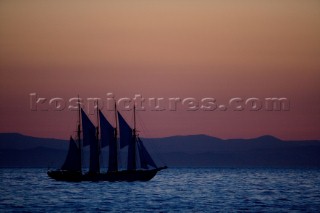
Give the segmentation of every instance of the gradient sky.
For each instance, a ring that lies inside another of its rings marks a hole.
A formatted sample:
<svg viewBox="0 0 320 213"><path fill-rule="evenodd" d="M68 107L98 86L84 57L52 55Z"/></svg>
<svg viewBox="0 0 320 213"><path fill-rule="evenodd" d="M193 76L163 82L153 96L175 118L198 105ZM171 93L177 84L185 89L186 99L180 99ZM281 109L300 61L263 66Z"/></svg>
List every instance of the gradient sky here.
<svg viewBox="0 0 320 213"><path fill-rule="evenodd" d="M0 132L15 132L42 137L67 138L75 131L76 113L68 111L31 111L29 105L29 93L36 93L43 98L62 97L66 100L79 94L82 98L93 97L105 98L108 92L114 93L116 98L129 97L139 94L145 97L193 97L199 99L206 97L214 97L218 103L226 104L230 98L239 97L247 98L286 97L291 101L290 111L272 112L263 110L255 112L249 111L236 112L232 111L198 111L192 112L181 110L174 112L139 112L138 128L145 137L157 137L177 135L205 134L223 138L250 138L268 134L284 139L320 139L320 1L282 0L278 1L262 0L258 1L250 0L239 1L233 0L178 0L96 1L0 0ZM130 115L124 112L125 117L131 122Z"/></svg>

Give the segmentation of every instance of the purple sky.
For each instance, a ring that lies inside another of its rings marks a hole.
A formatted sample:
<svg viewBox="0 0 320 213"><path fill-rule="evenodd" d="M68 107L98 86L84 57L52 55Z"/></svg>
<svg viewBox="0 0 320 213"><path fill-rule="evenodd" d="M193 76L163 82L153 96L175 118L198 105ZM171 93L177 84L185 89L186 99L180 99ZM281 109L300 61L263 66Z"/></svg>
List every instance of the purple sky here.
<svg viewBox="0 0 320 213"><path fill-rule="evenodd" d="M146 111L138 112L140 134L147 137L158 137L176 135L205 134L223 138L250 138L268 134L284 139L320 139L320 2L291 0L275 1L231 1L181 0L163 1L148 0L134 1L37 1L13 1L5 0L0 2L0 97L2 101L0 108L0 132L17 132L35 136L61 138L67 138L75 131L76 113L68 110L58 111L30 111L30 93L37 93L39 97L50 98L59 97L67 100L79 94L82 98L99 97L106 100L106 93L112 92L117 99L126 97L133 98L136 93L146 98L179 98L184 99L190 97L200 100L204 98L215 98L218 105L225 105L229 108L225 111L218 109L211 111L188 111L179 103L177 111ZM261 110L251 111L248 106L242 111L235 111L228 105L229 99L238 97L245 99L256 97L265 105L264 99L273 97L286 98L290 101L290 109L286 111L267 111L264 105ZM132 114L123 112L124 117L132 122ZM112 112L103 111L113 121ZM95 116L90 117L95 123Z"/></svg>

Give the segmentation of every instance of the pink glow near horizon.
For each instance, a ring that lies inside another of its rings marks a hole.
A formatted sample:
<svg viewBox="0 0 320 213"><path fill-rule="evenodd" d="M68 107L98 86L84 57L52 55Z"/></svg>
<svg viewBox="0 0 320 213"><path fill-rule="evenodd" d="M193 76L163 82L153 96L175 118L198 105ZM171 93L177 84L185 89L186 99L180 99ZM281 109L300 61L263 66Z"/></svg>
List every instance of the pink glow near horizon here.
<svg viewBox="0 0 320 213"><path fill-rule="evenodd" d="M263 110L238 112L232 111L151 111L139 112L141 135L148 137L159 137L175 135L205 134L223 138L250 138L268 134L284 139L320 139L320 1L301 1L295 0L273 1L208 1L204 0L168 1L97 1L93 2L81 1L44 1L32 0L27 2L21 1L0 1L0 95L2 102L0 106L0 132L18 132L35 136L61 138L67 138L75 130L76 114L69 111L30 111L29 94L34 93L46 98L59 97L66 99L79 95L83 98L94 97L105 97L108 92L114 93L116 98L131 97L138 93L145 97L192 97L199 99L206 97L213 97L220 103L226 103L231 98L237 97L250 98L285 97L290 100L290 111L272 112ZM126 118L130 119L130 113L126 113Z"/></svg>

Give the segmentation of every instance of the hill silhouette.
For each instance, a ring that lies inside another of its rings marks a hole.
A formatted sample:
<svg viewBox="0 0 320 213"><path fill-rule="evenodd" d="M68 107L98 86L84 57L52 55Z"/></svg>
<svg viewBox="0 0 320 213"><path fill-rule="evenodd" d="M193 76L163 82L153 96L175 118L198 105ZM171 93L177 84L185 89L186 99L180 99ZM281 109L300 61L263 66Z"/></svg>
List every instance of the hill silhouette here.
<svg viewBox="0 0 320 213"><path fill-rule="evenodd" d="M231 139L225 140L205 135L190 135L188 136L176 136L161 138L149 138L143 139L144 143L158 162L164 161L168 166L191 167L200 167L204 166L211 167L219 167L223 166L232 167L271 167L320 167L320 141L315 140L295 141L283 141L273 136L267 135L256 138L248 139ZM59 167L62 163L66 154L68 145L68 141L66 140L31 137L16 133L0 133L0 167ZM103 159L107 160L107 149L103 150Z"/></svg>

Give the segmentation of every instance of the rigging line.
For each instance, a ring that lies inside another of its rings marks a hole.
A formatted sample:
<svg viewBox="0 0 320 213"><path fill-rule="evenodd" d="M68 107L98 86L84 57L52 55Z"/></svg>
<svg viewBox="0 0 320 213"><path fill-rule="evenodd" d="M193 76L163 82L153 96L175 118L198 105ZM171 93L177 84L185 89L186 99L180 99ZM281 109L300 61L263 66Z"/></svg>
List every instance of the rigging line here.
<svg viewBox="0 0 320 213"><path fill-rule="evenodd" d="M151 149L152 152L155 156L160 162L161 164L166 165L165 161L163 159L159 153L158 150L159 150L159 146L155 143L151 142L148 143L150 149ZM145 138L151 139L150 134L150 132L144 122L141 118L139 113L137 113L138 119L137 119L140 124L141 122L141 128L145 134Z"/></svg>
<svg viewBox="0 0 320 213"><path fill-rule="evenodd" d="M150 137L150 132L141 116L139 113L137 113L138 119L137 119L139 123L140 129L141 127L141 132L143 132L145 136L143 137L146 138Z"/></svg>

